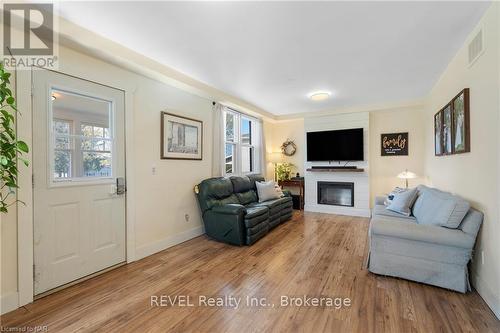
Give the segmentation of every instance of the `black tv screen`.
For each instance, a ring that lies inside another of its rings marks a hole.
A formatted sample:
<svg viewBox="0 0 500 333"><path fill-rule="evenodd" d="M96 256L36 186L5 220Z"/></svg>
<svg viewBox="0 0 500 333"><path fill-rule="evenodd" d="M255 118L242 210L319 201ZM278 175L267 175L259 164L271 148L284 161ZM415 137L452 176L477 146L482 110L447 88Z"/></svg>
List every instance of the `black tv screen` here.
<svg viewBox="0 0 500 333"><path fill-rule="evenodd" d="M307 161L364 161L364 156L363 133L363 128L357 128L355 129L337 130L314 132L307 132Z"/></svg>

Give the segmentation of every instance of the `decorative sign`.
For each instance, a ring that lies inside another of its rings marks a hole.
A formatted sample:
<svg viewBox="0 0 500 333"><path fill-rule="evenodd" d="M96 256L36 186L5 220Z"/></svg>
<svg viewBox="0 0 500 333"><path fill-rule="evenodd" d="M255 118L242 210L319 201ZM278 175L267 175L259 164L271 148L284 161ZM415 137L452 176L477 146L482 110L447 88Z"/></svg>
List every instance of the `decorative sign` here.
<svg viewBox="0 0 500 333"><path fill-rule="evenodd" d="M381 137L381 156L408 156L408 132L404 133L400 133L382 134Z"/></svg>

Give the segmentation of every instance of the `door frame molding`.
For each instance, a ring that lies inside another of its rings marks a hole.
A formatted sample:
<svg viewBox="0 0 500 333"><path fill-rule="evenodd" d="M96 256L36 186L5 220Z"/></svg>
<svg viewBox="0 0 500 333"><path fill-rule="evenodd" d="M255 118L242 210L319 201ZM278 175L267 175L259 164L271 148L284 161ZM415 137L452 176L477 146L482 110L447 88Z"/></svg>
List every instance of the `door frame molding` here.
<svg viewBox="0 0 500 333"><path fill-rule="evenodd" d="M124 92L125 122L125 171L127 182L127 192L125 200L126 208L125 214L126 232L126 263L135 262L135 206L133 198L135 194L135 186L133 174L135 169L133 144L134 140L133 130L134 94L137 87L119 79L117 80L109 79L114 75L95 77L91 75L97 76L94 72L90 73L84 69L79 68L76 70L62 70L54 72L119 90ZM28 167L22 166L19 171L19 189L17 195L18 199L26 204L17 204L17 214L18 230L17 234L18 278L18 295L19 299L18 308L34 301L33 273L34 259L34 229L33 225L34 219L33 190L32 183L33 171L32 162ZM16 93L18 108L21 112L17 122L17 134L33 148L33 127L32 116L34 107L32 97L34 70L18 70L16 80ZM33 157L31 149L27 156L31 162Z"/></svg>

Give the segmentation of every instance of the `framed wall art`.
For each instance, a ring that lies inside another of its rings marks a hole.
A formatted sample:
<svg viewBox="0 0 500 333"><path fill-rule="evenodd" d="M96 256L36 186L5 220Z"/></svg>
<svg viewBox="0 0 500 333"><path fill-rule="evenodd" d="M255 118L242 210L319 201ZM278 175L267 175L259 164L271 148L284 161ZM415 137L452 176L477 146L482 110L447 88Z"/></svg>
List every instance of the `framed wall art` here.
<svg viewBox="0 0 500 333"><path fill-rule="evenodd" d="M442 109L434 115L435 154L436 156L457 154L470 152L470 111L469 90L467 87L458 94Z"/></svg>
<svg viewBox="0 0 500 333"><path fill-rule="evenodd" d="M404 133L399 133L381 134L381 156L408 156L408 132L402 132Z"/></svg>
<svg viewBox="0 0 500 333"><path fill-rule="evenodd" d="M453 145L452 140L453 136L452 131L452 109L451 104L448 104L443 110L443 127L442 131L443 149L443 154L445 155L449 155L453 153Z"/></svg>
<svg viewBox="0 0 500 333"><path fill-rule="evenodd" d="M454 98L452 102L453 108L453 138L454 146L453 150L455 154L470 152L470 134L469 93L469 89L464 89Z"/></svg>
<svg viewBox="0 0 500 333"><path fill-rule="evenodd" d="M203 122L198 120L185 117L165 112L161 112L161 159L173 159L196 160L202 160L203 125Z"/></svg>
<svg viewBox="0 0 500 333"><path fill-rule="evenodd" d="M443 155L443 142L442 135L443 119L443 115L442 111L440 111L434 115L434 123L435 145L435 156L439 156Z"/></svg>

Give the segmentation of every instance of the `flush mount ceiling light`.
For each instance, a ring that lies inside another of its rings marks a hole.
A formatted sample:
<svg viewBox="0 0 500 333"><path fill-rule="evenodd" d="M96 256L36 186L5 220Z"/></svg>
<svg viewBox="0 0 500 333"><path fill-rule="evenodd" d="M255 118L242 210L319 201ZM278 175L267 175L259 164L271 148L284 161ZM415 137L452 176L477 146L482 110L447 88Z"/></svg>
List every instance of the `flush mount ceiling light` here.
<svg viewBox="0 0 500 333"><path fill-rule="evenodd" d="M325 91L315 91L317 92L313 92L308 95L309 98L314 101L322 101L327 99L331 96L331 92Z"/></svg>

